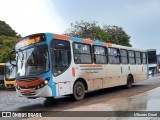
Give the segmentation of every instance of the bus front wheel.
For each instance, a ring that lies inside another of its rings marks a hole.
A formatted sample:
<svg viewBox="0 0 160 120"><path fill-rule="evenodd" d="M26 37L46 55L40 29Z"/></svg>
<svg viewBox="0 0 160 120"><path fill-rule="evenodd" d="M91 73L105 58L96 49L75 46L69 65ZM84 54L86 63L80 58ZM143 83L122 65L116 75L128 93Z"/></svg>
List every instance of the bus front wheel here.
<svg viewBox="0 0 160 120"><path fill-rule="evenodd" d="M73 95L74 99L78 101L78 100L82 100L84 98L85 94L85 89L84 84L80 81L79 81L75 83L73 89Z"/></svg>
<svg viewBox="0 0 160 120"><path fill-rule="evenodd" d="M132 87L132 85L133 81L131 76L129 75L127 78L127 87L128 89Z"/></svg>

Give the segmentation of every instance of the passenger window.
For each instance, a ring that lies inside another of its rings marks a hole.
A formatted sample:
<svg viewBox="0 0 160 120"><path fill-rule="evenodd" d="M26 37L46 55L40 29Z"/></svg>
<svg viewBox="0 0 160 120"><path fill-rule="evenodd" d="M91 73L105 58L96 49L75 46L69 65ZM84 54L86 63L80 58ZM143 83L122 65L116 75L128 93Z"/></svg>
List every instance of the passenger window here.
<svg viewBox="0 0 160 120"><path fill-rule="evenodd" d="M120 49L122 50L120 50L121 58L121 63L124 64L128 64L128 57L127 50Z"/></svg>
<svg viewBox="0 0 160 120"><path fill-rule="evenodd" d="M73 43L73 48L74 56L74 60L76 64L88 64L92 63L91 50L91 46L88 44L77 43Z"/></svg>
<svg viewBox="0 0 160 120"><path fill-rule="evenodd" d="M93 47L94 53L94 62L98 64L106 64L107 62L106 50L105 47L99 46L95 46Z"/></svg>
<svg viewBox="0 0 160 120"><path fill-rule="evenodd" d="M52 56L53 70L53 75L56 76L57 76L63 73L69 66L71 62L71 56L70 47L70 43L69 41L61 40L55 40L55 39L51 41L51 52Z"/></svg>
<svg viewBox="0 0 160 120"><path fill-rule="evenodd" d="M145 64L146 64L146 53L142 53L142 63Z"/></svg>
<svg viewBox="0 0 160 120"><path fill-rule="evenodd" d="M135 56L134 51L128 51L129 57L129 63L131 64L135 64L136 63L135 60Z"/></svg>
<svg viewBox="0 0 160 120"><path fill-rule="evenodd" d="M109 63L114 64L120 64L120 56L119 49L115 48L108 48L108 53Z"/></svg>
<svg viewBox="0 0 160 120"><path fill-rule="evenodd" d="M137 64L141 64L142 63L141 56L140 52L135 52L136 58L136 62Z"/></svg>

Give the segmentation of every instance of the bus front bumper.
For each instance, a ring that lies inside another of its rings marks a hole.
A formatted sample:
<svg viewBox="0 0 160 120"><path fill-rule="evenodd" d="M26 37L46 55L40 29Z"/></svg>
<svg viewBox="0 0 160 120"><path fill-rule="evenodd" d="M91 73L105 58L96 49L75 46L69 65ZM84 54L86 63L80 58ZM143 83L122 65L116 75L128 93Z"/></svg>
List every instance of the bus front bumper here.
<svg viewBox="0 0 160 120"><path fill-rule="evenodd" d="M30 97L28 98L35 97L33 98L38 97L54 97L52 95L52 91L50 87L47 85L43 86L45 87L36 90L28 89L22 89L18 90L16 87L16 90L19 96Z"/></svg>

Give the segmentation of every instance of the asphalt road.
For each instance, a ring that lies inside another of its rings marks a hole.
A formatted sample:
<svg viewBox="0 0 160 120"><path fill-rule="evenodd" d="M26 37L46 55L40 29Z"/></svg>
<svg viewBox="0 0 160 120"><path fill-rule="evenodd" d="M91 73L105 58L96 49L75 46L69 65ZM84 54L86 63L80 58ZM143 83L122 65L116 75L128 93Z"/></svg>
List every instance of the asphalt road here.
<svg viewBox="0 0 160 120"><path fill-rule="evenodd" d="M50 101L45 99L46 98L28 99L23 97L19 97L16 93L16 91L10 90L0 90L0 111L59 111L66 110L82 106L88 105L105 102L116 99L128 97L140 94L155 88L160 86L160 77L154 77L152 78L151 78L135 84L134 85L131 89L126 89L125 86L110 88L105 89L87 93L84 100L79 101L75 101L72 97L68 96L56 98L54 100Z"/></svg>

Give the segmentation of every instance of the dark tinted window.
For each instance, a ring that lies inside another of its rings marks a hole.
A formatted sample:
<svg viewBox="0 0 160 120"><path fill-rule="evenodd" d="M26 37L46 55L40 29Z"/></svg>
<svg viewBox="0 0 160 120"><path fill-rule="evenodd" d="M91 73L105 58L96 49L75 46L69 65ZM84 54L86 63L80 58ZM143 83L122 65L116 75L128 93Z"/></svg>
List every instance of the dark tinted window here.
<svg viewBox="0 0 160 120"><path fill-rule="evenodd" d="M51 48L57 49L70 50L70 43L68 41L60 40L53 40L51 43Z"/></svg>
<svg viewBox="0 0 160 120"><path fill-rule="evenodd" d="M0 75L4 75L4 67L0 67Z"/></svg>
<svg viewBox="0 0 160 120"><path fill-rule="evenodd" d="M52 40L51 45L52 62L53 64L53 72L54 76L57 76L61 74L69 67L71 60L70 44L70 42L65 40Z"/></svg>

